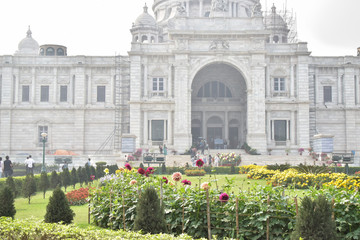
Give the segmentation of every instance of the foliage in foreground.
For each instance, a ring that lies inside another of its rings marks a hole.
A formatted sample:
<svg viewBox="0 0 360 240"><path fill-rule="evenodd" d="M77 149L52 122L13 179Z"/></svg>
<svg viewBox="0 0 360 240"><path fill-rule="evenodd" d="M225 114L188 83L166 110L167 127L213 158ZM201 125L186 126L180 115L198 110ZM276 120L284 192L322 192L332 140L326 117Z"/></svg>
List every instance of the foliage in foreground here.
<svg viewBox="0 0 360 240"><path fill-rule="evenodd" d="M72 224L66 225L47 223L31 219L15 220L3 217L4 218L0 218L0 239L4 240L21 239L30 239L34 240L49 239L58 240L62 239L91 240L105 240L136 239L159 240L192 240L190 236L183 234L177 237L167 234L161 234L153 235L149 234L143 235L137 232L130 232L121 230L117 231L102 229L99 230L92 226L83 230Z"/></svg>
<svg viewBox="0 0 360 240"><path fill-rule="evenodd" d="M14 198L11 189L7 186L3 188L0 193L0 217L3 216L10 217L14 218L16 212L14 204Z"/></svg>

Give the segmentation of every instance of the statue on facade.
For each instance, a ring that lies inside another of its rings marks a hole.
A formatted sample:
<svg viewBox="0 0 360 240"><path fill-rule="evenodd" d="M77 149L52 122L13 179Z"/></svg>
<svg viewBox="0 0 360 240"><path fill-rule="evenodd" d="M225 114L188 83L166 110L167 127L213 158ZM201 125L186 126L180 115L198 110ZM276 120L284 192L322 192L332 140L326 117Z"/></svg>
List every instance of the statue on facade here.
<svg viewBox="0 0 360 240"><path fill-rule="evenodd" d="M228 11L228 1L226 0L212 0L211 5L211 10L213 11L224 12Z"/></svg>
<svg viewBox="0 0 360 240"><path fill-rule="evenodd" d="M179 4L176 9L177 9L177 15L184 16L182 15L186 15L186 9L180 2Z"/></svg>
<svg viewBox="0 0 360 240"><path fill-rule="evenodd" d="M262 15L261 7L262 8L260 1L259 2L255 4L252 10L252 16L257 17L261 17Z"/></svg>
<svg viewBox="0 0 360 240"><path fill-rule="evenodd" d="M230 45L228 41L224 40L216 40L212 42L211 43L209 47L210 50L219 50L224 49L222 50L226 49L225 50L229 49Z"/></svg>

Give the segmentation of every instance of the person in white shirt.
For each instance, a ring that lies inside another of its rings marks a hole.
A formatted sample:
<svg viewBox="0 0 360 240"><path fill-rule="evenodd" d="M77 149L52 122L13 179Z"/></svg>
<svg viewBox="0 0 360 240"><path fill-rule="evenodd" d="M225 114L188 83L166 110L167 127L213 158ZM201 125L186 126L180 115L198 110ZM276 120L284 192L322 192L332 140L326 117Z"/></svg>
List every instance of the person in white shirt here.
<svg viewBox="0 0 360 240"><path fill-rule="evenodd" d="M34 165L35 161L33 160L31 155L29 155L25 161L26 166L27 174L33 174Z"/></svg>

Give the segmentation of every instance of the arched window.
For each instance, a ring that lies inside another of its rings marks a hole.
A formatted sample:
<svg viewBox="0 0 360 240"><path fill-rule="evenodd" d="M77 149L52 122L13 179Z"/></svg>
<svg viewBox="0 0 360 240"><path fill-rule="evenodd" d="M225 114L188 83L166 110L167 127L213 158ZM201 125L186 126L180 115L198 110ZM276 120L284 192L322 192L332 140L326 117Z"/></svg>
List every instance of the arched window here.
<svg viewBox="0 0 360 240"><path fill-rule="evenodd" d="M58 48L57 51L57 56L64 56L64 50L62 48Z"/></svg>
<svg viewBox="0 0 360 240"><path fill-rule="evenodd" d="M44 48L41 48L40 51L40 55L43 56L44 54Z"/></svg>
<svg viewBox="0 0 360 240"><path fill-rule="evenodd" d="M46 49L46 56L54 56L55 55L55 51L54 48L50 47Z"/></svg>
<svg viewBox="0 0 360 240"><path fill-rule="evenodd" d="M205 83L199 90L197 96L198 97L203 98L232 98L232 94L230 89L223 83L217 81L213 81L211 82Z"/></svg>
<svg viewBox="0 0 360 240"><path fill-rule="evenodd" d="M151 38L151 43L155 43L155 37L153 35Z"/></svg>
<svg viewBox="0 0 360 240"><path fill-rule="evenodd" d="M148 43L148 37L145 35L143 35L141 41L143 43Z"/></svg>

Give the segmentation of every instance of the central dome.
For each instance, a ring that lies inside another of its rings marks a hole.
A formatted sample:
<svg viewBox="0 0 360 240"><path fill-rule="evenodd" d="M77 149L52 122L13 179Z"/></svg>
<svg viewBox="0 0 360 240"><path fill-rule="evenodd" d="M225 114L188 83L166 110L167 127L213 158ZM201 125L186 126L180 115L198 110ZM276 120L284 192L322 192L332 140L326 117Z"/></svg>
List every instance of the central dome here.
<svg viewBox="0 0 360 240"><path fill-rule="evenodd" d="M145 4L144 8L144 12L135 20L134 26L156 26L156 22L154 18L148 12L148 8Z"/></svg>
<svg viewBox="0 0 360 240"><path fill-rule="evenodd" d="M23 40L22 39L18 45L18 50L16 54L21 55L37 55L39 50L39 45L37 41L32 38L32 33L29 26L28 32L27 30L27 35Z"/></svg>

